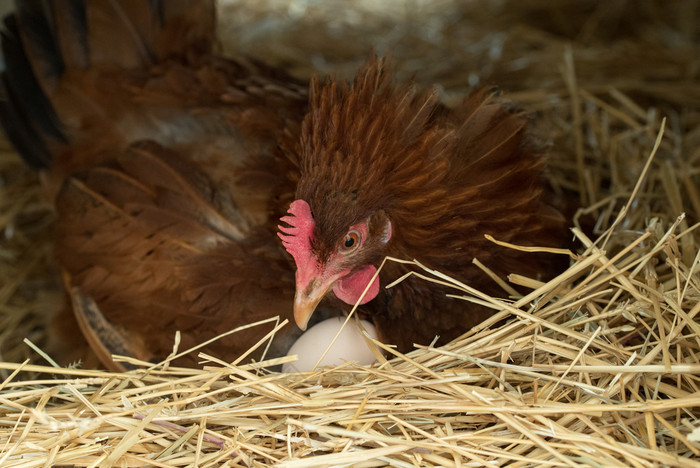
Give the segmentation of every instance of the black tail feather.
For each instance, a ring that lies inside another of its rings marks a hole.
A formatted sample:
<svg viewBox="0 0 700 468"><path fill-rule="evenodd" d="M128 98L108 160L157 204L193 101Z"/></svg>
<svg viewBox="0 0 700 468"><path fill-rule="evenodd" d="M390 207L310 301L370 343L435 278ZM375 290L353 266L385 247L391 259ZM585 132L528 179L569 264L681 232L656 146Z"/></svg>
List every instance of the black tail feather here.
<svg viewBox="0 0 700 468"><path fill-rule="evenodd" d="M5 18L0 36L5 68L0 71L0 121L9 139L28 163L37 167L50 166L52 154L47 150L54 143L66 142L68 134L52 104L53 93L65 71L106 65L124 68L145 67L169 56L181 54L193 50L199 53L206 53L213 47L215 16L214 0L15 0L15 13Z"/></svg>
<svg viewBox="0 0 700 468"><path fill-rule="evenodd" d="M22 105L17 105L16 98L11 95L0 99L0 123L5 130L6 135L8 139L13 145L21 156L28 164L37 169L45 168L49 166L51 162L51 155L43 141L39 133L35 129L24 111Z"/></svg>
<svg viewBox="0 0 700 468"><path fill-rule="evenodd" d="M1 73L2 85L2 98L0 104L0 119L9 139L28 163L36 167L45 167L50 163L51 157L46 147L45 138L51 138L61 141L65 141L58 116L37 79L32 66L29 61L22 41L19 35L16 16L8 16L4 22L4 28L1 34L3 55L6 69ZM47 72L58 76L62 69L62 64L54 59L45 62ZM26 23L31 24L33 20L29 19Z"/></svg>
<svg viewBox="0 0 700 468"><path fill-rule="evenodd" d="M65 67L87 68L89 64L88 28L87 19L86 0L51 0L54 6L51 10L51 16L54 22L53 26L55 48L61 48L55 52L61 57Z"/></svg>
<svg viewBox="0 0 700 468"><path fill-rule="evenodd" d="M15 2L15 18L13 34L20 39L25 56L37 57L35 65L38 69L34 72L43 78L54 79L60 76L64 69L62 58L59 50L53 22L51 16L50 6L42 0L20 0Z"/></svg>

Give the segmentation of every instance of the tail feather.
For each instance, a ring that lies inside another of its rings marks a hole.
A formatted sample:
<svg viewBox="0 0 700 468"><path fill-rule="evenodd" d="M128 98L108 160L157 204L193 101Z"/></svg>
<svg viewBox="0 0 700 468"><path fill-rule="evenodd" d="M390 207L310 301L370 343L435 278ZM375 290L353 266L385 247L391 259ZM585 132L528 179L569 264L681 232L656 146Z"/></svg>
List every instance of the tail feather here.
<svg viewBox="0 0 700 468"><path fill-rule="evenodd" d="M27 60L31 59L32 65L37 76L45 80L55 80L60 76L64 69L63 61L58 49L52 21L47 16L47 6L43 0L22 0L14 2L16 11L13 34L17 37L21 45L17 49L23 53ZM7 52L3 45L3 53Z"/></svg>
<svg viewBox="0 0 700 468"><path fill-rule="evenodd" d="M141 67L164 59L172 55L180 55L189 50L205 53L210 51L214 41L215 19L215 6L212 0L93 0L86 3L83 9L87 26L87 41L91 66L105 64L116 65L124 68ZM61 0L54 0L56 10L62 10Z"/></svg>
<svg viewBox="0 0 700 468"><path fill-rule="evenodd" d="M10 141L14 144L22 156L29 164L38 168L47 166L52 159L45 143L45 138L51 138L61 141L65 141L58 116L36 77L18 30L17 17L11 16L5 19L1 37L5 68L1 77L2 90L0 90L0 120ZM43 60L44 68L49 77L51 74L51 64ZM32 25L31 16L27 23Z"/></svg>
<svg viewBox="0 0 700 468"><path fill-rule="evenodd" d="M87 4L87 20L89 25L87 38L91 65L116 65L126 68L133 68L155 62L158 57L155 45L162 8L159 1L128 0L124 1L102 0L95 0Z"/></svg>
<svg viewBox="0 0 700 468"><path fill-rule="evenodd" d="M61 0L60 7L54 7L51 11L53 22L53 32L52 43L59 49L54 52L61 58L66 67L81 68L87 68L90 63L90 53L88 45L88 30L86 4L86 0Z"/></svg>
<svg viewBox="0 0 700 468"><path fill-rule="evenodd" d="M50 165L51 156L48 150L54 142L66 142L66 135L52 102L59 81L67 70L78 70L96 67L113 67L123 69L144 68L173 56L181 56L191 52L199 54L209 53L214 45L215 6L212 0L16 0L14 13L6 18L0 35L5 66L0 75L0 120L10 141L16 146L25 160L33 166L44 167Z"/></svg>
<svg viewBox="0 0 700 468"><path fill-rule="evenodd" d="M40 134L34 127L31 121L23 110L23 107L16 102L16 97L11 96L7 97L0 97L0 123L4 129L7 137L22 157L28 164L37 169L45 168L49 166L51 162L51 155L40 136Z"/></svg>

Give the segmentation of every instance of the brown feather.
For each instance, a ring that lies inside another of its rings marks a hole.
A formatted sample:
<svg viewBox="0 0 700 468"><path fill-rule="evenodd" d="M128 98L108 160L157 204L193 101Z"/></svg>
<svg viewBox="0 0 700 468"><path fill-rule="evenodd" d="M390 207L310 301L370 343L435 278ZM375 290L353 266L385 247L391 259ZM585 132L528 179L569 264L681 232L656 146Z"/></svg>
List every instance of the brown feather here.
<svg viewBox="0 0 700 468"><path fill-rule="evenodd" d="M306 87L285 73L254 60L230 61L214 56L214 1L177 0L161 2L95 0L82 5L55 1L42 11L54 37L51 45L35 30L21 26L36 18L30 8L19 12L20 53L26 54L42 92L58 117L61 140L45 132L37 135L51 153L52 164L46 175L48 195L57 201L56 256L70 279L69 288L79 288L75 309L93 317L100 315L127 341L147 344L145 350L134 345L144 359L162 359L171 352L175 331L182 331L182 350L238 326L269 317L291 317L294 282L294 271L275 235L276 222L295 188L287 176L292 164L277 154L277 134L284 133L286 120L300 121L306 107ZM270 330L271 325L219 341L205 350L230 360L248 349ZM291 323L280 335L275 353L283 352L297 332ZM99 347L92 343L106 365L114 366L108 358L110 348ZM8 82L8 95L27 84ZM51 69L52 61L60 60L61 69Z"/></svg>
<svg viewBox="0 0 700 468"><path fill-rule="evenodd" d="M315 221L314 246L319 259L329 258L350 226L377 213L391 221L394 235L386 247L376 240L363 248L364 252L355 265L378 264L385 255L416 260L490 294L503 294L493 281L471 263L476 257L503 278L511 272L537 277L554 273L559 260L545 255L535 255L495 246L483 236L488 233L497 239L518 244L560 246L565 238L564 218L543 199L542 172L546 161L532 150L526 135L526 117L507 103L499 102L491 89L478 90L453 112L442 107L432 93L418 91L412 86L391 83L382 60L371 59L360 71L352 86L312 84L311 110L304 121L301 142L297 147L302 169L296 195L309 203ZM406 352L416 343L428 344L439 334L441 343L460 335L492 313L489 309L446 298L447 290L411 277L360 308L360 313L374 321L384 339ZM407 271L404 265L388 264L380 275L381 284L389 284Z"/></svg>
<svg viewBox="0 0 700 468"><path fill-rule="evenodd" d="M552 259L494 246L483 235L514 243L559 245L564 219L543 200L543 157L534 153L526 138L526 117L487 89L479 90L454 110L441 105L436 93L393 82L384 60L371 56L351 84L312 79L309 96L304 85L281 71L251 59L234 61L215 56L213 1L175 0L164 2L94 0L81 10L71 2L50 2L47 38L22 26L23 13L19 12L19 41L7 47L25 55L37 80L36 88L22 80L4 79L7 95L39 94L48 116L34 109L12 109L18 99L5 103L5 111L27 117L26 121L3 120L13 141L28 151L26 159L51 159L46 186L57 207L56 256L67 273L77 315L86 336L105 364L117 368L108 355L119 348L144 359L161 360L170 353L176 330L182 332L182 350L244 324L273 316L292 319L295 283L294 266L276 236L276 224L295 196L309 204L313 220L313 253L322 264L334 255L350 226L365 221L370 238L356 256L341 265L351 271L378 264L387 255L418 260L488 293L501 294L492 281L471 263L476 257L502 277L511 272L535 276L552 272ZM375 322L383 339L406 351L415 343L429 344L437 333L443 342L461 333L490 314L488 310L446 297L447 290L410 278L362 306L359 312ZM272 324L212 343L205 351L232 360L272 329ZM283 353L300 331L291 323L279 334L273 353ZM404 265L389 264L379 276L383 286L407 272ZM179 363L194 364L192 355ZM22 69L23 60L9 64Z"/></svg>
<svg viewBox="0 0 700 468"><path fill-rule="evenodd" d="M148 342L149 358L162 359L170 352L176 330L183 334L182 346L192 346L235 327L274 316L291 317L294 282L293 272L271 229L264 224L256 226L237 226L214 207L219 202L230 203L233 194L228 192L226 200L218 200L211 190L201 189L206 176L192 168L185 179L180 171L187 165L178 154L152 142L132 148L108 168L98 167L70 179L58 196L57 203L58 211L56 254L63 267L72 275L70 284L79 285L83 295L95 300L105 318L126 336ZM207 352L226 357L234 356L256 343L271 326L247 334L223 339L208 348ZM143 161L158 161L158 172ZM280 338L281 353L289 343ZM291 324L283 333L295 333ZM185 182L199 180L199 184Z"/></svg>

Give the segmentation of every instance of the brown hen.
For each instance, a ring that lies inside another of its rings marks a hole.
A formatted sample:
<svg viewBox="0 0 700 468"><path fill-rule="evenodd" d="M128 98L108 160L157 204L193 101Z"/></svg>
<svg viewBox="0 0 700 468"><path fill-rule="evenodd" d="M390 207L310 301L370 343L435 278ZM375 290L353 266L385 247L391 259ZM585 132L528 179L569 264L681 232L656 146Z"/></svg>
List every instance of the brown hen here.
<svg viewBox="0 0 700 468"><path fill-rule="evenodd" d="M2 39L6 68L3 74L4 95L0 113L7 135L25 159L42 170L47 189L57 205L56 256L65 272L80 327L106 367L122 368L111 360L111 353L129 354L144 360L161 360L171 352L176 331L182 334L181 350L243 325L271 317L292 318L304 329L325 297L332 308L348 309L357 302L386 255L417 260L488 293L501 294L495 283L471 263L476 257L501 276L515 272L535 277L552 273L554 259L494 246L483 234L519 244L561 245L564 218L543 200L543 158L533 153L526 139L526 118L484 88L453 110L441 105L434 93L391 81L383 60L371 57L351 84L312 80L308 98L305 86L281 71L250 59L233 61L215 55L213 1L52 1L22 0L5 23ZM359 313L375 323L382 339L406 352L415 343L428 344L439 334L441 343L460 335L493 311L446 297L447 290L410 278L389 290L382 287L406 273L406 266L389 263L363 297ZM275 325L271 322L225 337L205 347L205 351L231 361L263 338ZM269 355L283 354L300 330L292 323L277 334ZM193 364L191 355L179 363Z"/></svg>

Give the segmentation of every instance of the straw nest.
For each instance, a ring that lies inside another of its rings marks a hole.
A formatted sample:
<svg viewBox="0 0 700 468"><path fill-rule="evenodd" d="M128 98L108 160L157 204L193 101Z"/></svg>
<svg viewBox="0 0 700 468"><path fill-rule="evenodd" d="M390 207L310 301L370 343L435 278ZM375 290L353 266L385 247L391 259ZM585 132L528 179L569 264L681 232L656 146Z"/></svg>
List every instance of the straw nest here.
<svg viewBox="0 0 700 468"><path fill-rule="evenodd" d="M314 2L263 1L256 5L222 4L222 41L231 53L246 51L307 76L316 70L348 76L373 46L380 54L390 50L398 75L441 87L446 101L458 100L477 84L498 83L533 114L533 132L551 153L550 180L556 192L577 196L595 225L592 238L574 228L580 247L571 257L571 268L548 284L514 276L501 298L486 297L455 280L415 267L424 277L454 285L455 300L478 300L499 310L497 318L508 317L504 325L483 324L444 348L424 347L404 356L388 350L387 359L371 367L346 366L288 375L227 363L205 356L200 370L157 366L121 374L78 368L55 368L21 341L26 337L40 348L46 343L46 317L63 305L57 271L50 254L51 209L40 201L37 179L5 145L0 157L1 191L0 225L5 235L0 250L0 344L3 377L0 383L0 465L5 466L283 466L473 466L477 465L552 466L700 466L700 309L699 244L700 98L699 7L696 2L594 1L433 2L421 1L357 2L347 11L342 1Z"/></svg>

